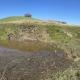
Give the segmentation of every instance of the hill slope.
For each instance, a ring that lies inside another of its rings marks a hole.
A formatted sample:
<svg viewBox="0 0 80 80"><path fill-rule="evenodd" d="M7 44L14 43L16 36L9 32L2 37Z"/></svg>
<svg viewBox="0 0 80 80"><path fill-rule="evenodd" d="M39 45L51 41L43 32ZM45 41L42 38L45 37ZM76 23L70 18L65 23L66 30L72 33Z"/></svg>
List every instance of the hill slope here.
<svg viewBox="0 0 80 80"><path fill-rule="evenodd" d="M46 51L50 51L56 53L56 54L54 55L57 56L55 55L57 54L59 58L61 55L57 52L62 52L66 56L65 58L71 61L73 61L73 63L72 67L68 67L70 68L66 70L66 71L58 73L58 75L56 72L55 79L54 78L53 74L51 73L49 77L48 76L49 80L62 80L67 79L67 78L65 79L65 76L65 75L68 76L68 79L69 80L70 76L66 73L71 73L68 71L73 70L72 72L74 72L74 73L70 75L74 77L71 79L75 80L74 75L79 74L78 70L74 70L78 68L80 69L79 61L80 59L80 27L76 26L72 26L65 24L53 22L50 22L36 19L28 18L20 16L18 17L10 17L5 19L1 19L0 22L0 45L21 50L33 52ZM62 58L61 61L62 63L64 60L64 58ZM46 72L45 75L47 75ZM60 75L59 76L59 77L56 76ZM78 75L76 78L78 77L79 78ZM76 79L76 80L80 80L78 79ZM51 58L53 61L52 57ZM47 80L46 78L45 80ZM65 66L65 63L64 64Z"/></svg>
<svg viewBox="0 0 80 80"><path fill-rule="evenodd" d="M45 22L41 20L29 18L24 17L20 16L18 17L11 17L0 20L0 21L4 23L0 23L0 40L3 41L3 40L6 41L10 40L11 41L25 42L30 41L37 41L45 43L54 44L59 48L63 49L64 51L64 48L66 52L69 53L70 53L70 51L74 51L75 54L76 51L74 50L78 49L79 51L80 47L80 27L73 26L75 27L65 24L67 25L61 24L52 23L48 22ZM69 49L69 52L68 51Z"/></svg>

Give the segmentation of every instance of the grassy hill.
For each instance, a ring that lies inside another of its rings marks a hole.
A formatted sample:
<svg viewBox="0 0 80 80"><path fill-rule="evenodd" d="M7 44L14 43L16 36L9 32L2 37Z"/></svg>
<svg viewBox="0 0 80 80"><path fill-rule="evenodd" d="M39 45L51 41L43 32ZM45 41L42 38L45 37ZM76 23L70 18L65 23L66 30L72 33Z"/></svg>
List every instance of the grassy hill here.
<svg viewBox="0 0 80 80"><path fill-rule="evenodd" d="M50 44L53 50L54 50L53 47L54 45L51 44L55 44L56 46L56 48L60 49L59 48L64 50L67 54L67 55L71 57L72 55L71 56L72 52L74 55L72 56L78 57L80 56L79 51L80 53L80 27L76 26L72 26L65 24L57 23L53 22L49 22L37 19L24 17L22 16L19 16L15 17L11 17L5 18L0 20L0 40L2 45L2 42L5 46L4 42L5 43L8 45L10 45L7 43L9 43L8 41L16 42L16 41L24 43L27 43L27 41L37 42ZM31 46L30 47L31 49Z"/></svg>
<svg viewBox="0 0 80 80"><path fill-rule="evenodd" d="M54 51L56 53L58 51L63 51L66 56L66 58L67 58L73 61L73 63L72 67L68 67L70 68L68 69L63 72L58 73L57 72L55 76L51 75L50 75L48 80L79 80L80 78L80 71L79 73L80 67L80 63L79 65L80 61L80 27L78 26L74 26L74 25L72 26L67 24L57 23L55 22L57 21L50 22L32 18L22 17L24 16L20 16L14 17L15 16L6 18L0 20L0 45L5 46L11 48L15 48L21 50L33 52L44 51L44 50L47 51ZM78 68L79 70L78 70L74 70ZM69 72L71 75L68 75ZM72 70L72 72L69 71ZM45 80L47 80L46 78ZM71 77L72 76L72 79Z"/></svg>

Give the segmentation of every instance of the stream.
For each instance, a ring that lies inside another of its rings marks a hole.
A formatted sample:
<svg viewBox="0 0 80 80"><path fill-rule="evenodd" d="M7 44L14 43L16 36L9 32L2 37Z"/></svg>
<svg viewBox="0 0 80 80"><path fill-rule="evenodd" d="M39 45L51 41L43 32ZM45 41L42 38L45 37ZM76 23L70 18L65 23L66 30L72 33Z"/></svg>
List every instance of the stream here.
<svg viewBox="0 0 80 80"><path fill-rule="evenodd" d="M3 47L0 47L0 79L1 80L1 78L5 78L7 80L27 80L25 79L30 80L41 80L39 79L44 78L49 77L47 76L53 73L55 73L60 70L64 70L70 66L71 65L71 61L65 58L67 57L64 54L64 52L60 51L55 52L57 53L48 51L31 52L20 51L16 49L12 49Z"/></svg>

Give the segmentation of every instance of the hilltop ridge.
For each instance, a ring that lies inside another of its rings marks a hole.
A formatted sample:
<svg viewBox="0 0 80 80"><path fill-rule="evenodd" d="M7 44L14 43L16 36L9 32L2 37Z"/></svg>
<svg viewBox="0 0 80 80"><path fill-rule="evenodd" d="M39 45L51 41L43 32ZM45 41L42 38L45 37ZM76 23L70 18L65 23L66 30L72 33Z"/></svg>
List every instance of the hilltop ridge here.
<svg viewBox="0 0 80 80"><path fill-rule="evenodd" d="M10 16L12 17L8 17L0 19L0 23L5 22L12 22L16 23L16 21L19 22L20 21L24 22L30 20L38 22L48 23L59 24L66 24L67 26L67 23L63 21L62 23L62 21L50 20L43 20L35 18L30 17L32 18L28 17L22 16Z"/></svg>

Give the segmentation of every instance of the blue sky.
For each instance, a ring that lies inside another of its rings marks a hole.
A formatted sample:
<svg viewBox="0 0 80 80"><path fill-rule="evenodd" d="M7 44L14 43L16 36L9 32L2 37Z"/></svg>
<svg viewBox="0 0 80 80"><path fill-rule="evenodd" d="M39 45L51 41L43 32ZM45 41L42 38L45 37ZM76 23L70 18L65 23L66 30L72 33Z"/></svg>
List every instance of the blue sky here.
<svg viewBox="0 0 80 80"><path fill-rule="evenodd" d="M21 16L25 14L26 13L30 13L34 16L32 17L43 19L49 19L58 20L65 21L69 23L78 24L80 24L80 0L0 0L0 18L2 18L10 16L18 16L22 15Z"/></svg>

